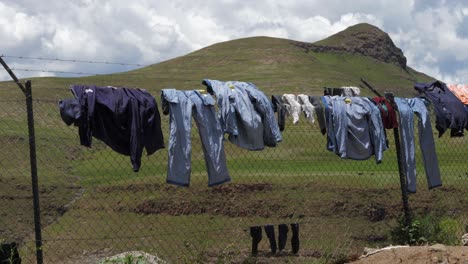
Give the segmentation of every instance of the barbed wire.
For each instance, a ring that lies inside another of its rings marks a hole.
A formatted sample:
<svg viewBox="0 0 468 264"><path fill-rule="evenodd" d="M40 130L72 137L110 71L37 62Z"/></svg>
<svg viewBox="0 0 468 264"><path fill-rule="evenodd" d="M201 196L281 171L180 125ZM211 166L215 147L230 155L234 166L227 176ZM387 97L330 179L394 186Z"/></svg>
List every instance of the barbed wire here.
<svg viewBox="0 0 468 264"><path fill-rule="evenodd" d="M12 70L18 71L35 72L53 73L65 74L69 74L86 75L104 75L102 74L90 73L80 72L64 71L46 70L31 69L17 68L9 68Z"/></svg>
<svg viewBox="0 0 468 264"><path fill-rule="evenodd" d="M34 57L22 56L17 56L13 55L1 54L0 57L11 58L20 59L37 60L52 61L69 62L80 63L101 64L115 65L130 66L151 66L147 64L140 64L117 62L98 61L86 60L69 59L53 58Z"/></svg>

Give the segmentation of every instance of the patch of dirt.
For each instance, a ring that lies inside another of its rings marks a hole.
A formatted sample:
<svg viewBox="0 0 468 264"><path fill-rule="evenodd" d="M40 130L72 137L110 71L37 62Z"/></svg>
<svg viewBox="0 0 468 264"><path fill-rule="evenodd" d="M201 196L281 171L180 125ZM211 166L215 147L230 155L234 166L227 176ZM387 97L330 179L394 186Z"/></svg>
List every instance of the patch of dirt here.
<svg viewBox="0 0 468 264"><path fill-rule="evenodd" d="M458 246L446 246L439 245L435 246L421 246L398 248L381 251L367 257L362 257L358 260L350 263L355 264L392 264L396 263L421 264L468 264L468 247Z"/></svg>
<svg viewBox="0 0 468 264"><path fill-rule="evenodd" d="M166 214L175 216L184 215L202 214L221 215L232 217L246 217L251 216L270 217L277 214L286 205L279 200L271 199L266 200L264 199L255 198L255 194L262 192L272 192L272 186L268 184L233 184L213 188L208 191L204 190L198 191L206 194L181 195L176 198L169 200L154 199L146 200L136 206L132 211L142 214ZM198 200L193 198L198 196Z"/></svg>

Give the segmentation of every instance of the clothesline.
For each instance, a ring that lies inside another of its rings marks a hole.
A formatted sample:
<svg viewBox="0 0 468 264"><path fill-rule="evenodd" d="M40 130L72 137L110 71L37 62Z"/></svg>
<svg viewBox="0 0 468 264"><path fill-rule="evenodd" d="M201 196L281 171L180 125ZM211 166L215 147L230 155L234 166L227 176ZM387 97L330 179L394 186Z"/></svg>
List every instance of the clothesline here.
<svg viewBox="0 0 468 264"><path fill-rule="evenodd" d="M169 116L168 171L167 182L182 186L189 186L191 145L190 132L193 117L200 133L208 174L208 186L214 186L231 181L226 163L226 157L224 153L224 135L228 134L228 141L239 147L254 151L258 151L268 147L276 147L283 139L281 133L284 129L286 116L293 116L293 123L297 123L301 110L311 124L318 120L321 131L326 137L328 150L343 158L361 160L367 159L374 155L377 163L382 162L384 152L387 148L385 128L395 128L398 124L394 110L385 98L376 98L359 97L360 89L352 87L332 88L325 87L323 96L294 95L294 94L273 95L270 100L261 90L252 83L204 79L202 83L206 86L206 90L189 90L163 89L161 93L162 113ZM74 85L72 89L75 98L61 101L60 105L62 119L69 125L74 124L79 126L80 144L91 147L91 137L95 137L108 144L113 150L130 157L135 171L140 169L142 151L145 147L149 155L161 148L165 147L156 100L147 91L139 89ZM418 98L396 98L395 102L398 107L402 138L402 147L408 153L404 155L406 167L404 169L408 184L408 191L416 192L415 178L416 172L414 153L409 150L414 149L413 120L415 113L419 118L419 136L430 189L441 185L440 176L429 117L425 102ZM435 84L425 85L432 88L419 92L432 93ZM466 120L462 127L468 127ZM443 122L437 118L436 123Z"/></svg>

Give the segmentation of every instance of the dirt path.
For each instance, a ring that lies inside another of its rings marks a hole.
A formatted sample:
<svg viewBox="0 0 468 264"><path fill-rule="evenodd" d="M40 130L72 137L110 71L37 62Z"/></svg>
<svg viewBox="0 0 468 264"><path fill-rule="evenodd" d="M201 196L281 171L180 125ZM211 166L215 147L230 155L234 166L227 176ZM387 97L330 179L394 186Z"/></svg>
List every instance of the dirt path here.
<svg viewBox="0 0 468 264"><path fill-rule="evenodd" d="M397 263L420 264L468 264L468 246L463 247L461 246L457 247L451 246L436 245L432 246L424 246L400 248L391 249L382 251L375 254L364 257L352 263L353 264L393 264Z"/></svg>

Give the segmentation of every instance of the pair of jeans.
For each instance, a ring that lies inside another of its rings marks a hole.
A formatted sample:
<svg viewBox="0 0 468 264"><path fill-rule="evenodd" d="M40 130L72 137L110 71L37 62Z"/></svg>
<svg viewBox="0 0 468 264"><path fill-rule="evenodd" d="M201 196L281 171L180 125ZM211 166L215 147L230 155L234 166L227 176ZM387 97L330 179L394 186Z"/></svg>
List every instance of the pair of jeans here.
<svg viewBox="0 0 468 264"><path fill-rule="evenodd" d="M431 189L442 185L440 176L440 172L438 162L433 136L429 115L429 113L423 101L418 98L401 98L395 97L395 102L398 108L400 129L401 145L402 149L401 153L403 162L403 168L406 175L408 187L407 188L409 192L416 193L416 172L414 126L414 114L418 115L418 128L420 148L422 153L423 161L429 188Z"/></svg>
<svg viewBox="0 0 468 264"><path fill-rule="evenodd" d="M183 186L189 186L191 170L191 137L192 115L196 123L201 140L208 174L208 186L213 186L231 181L227 167L223 139L223 131L215 111L214 104L214 100L210 94L202 94L196 90L182 91L171 89L163 89L161 93L163 113L170 116L170 134L168 151L169 153L167 183Z"/></svg>

